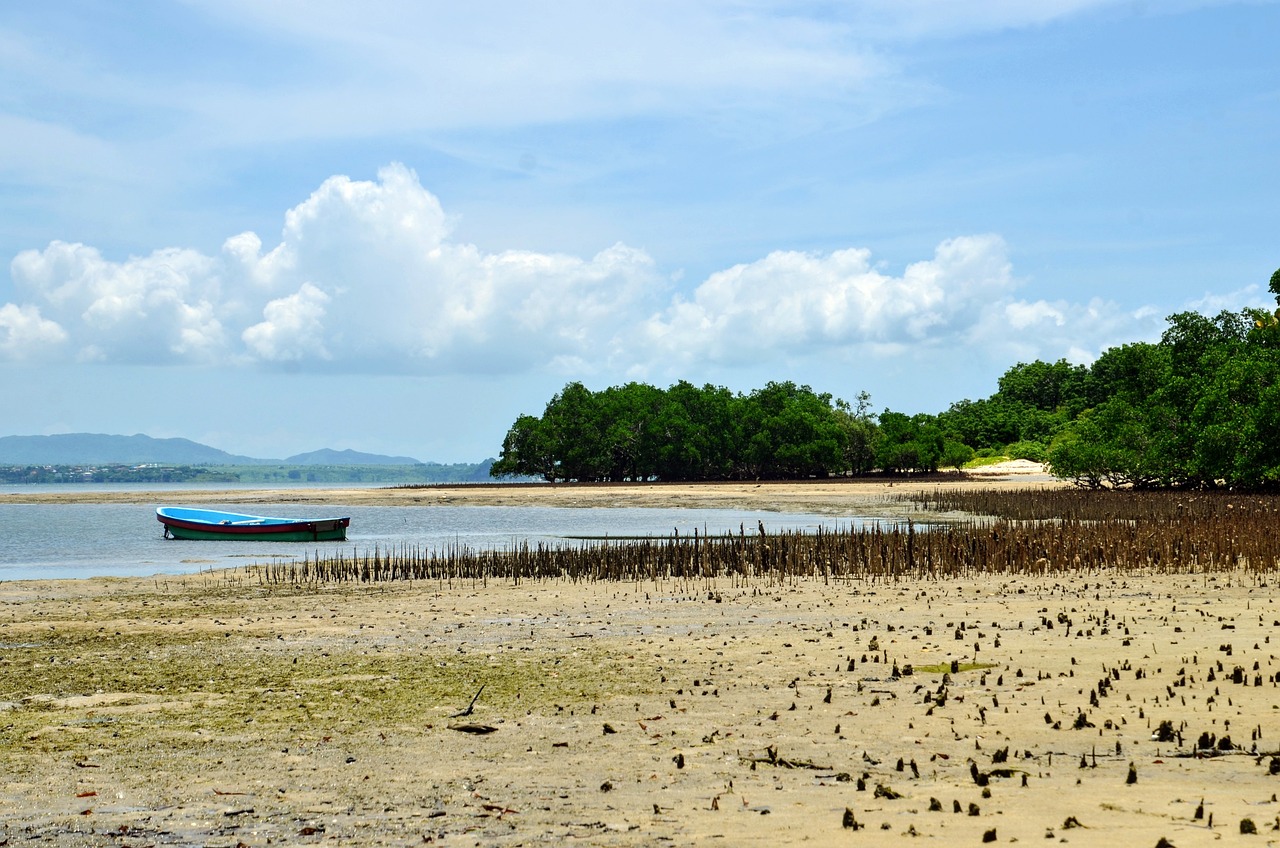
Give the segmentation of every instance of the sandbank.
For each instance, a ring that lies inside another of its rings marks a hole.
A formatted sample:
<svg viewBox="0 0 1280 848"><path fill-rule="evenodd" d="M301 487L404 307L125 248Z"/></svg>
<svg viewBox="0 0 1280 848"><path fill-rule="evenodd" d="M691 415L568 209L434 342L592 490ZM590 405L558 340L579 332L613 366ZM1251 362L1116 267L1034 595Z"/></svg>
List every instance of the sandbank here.
<svg viewBox="0 0 1280 848"><path fill-rule="evenodd" d="M106 491L69 484L54 491L27 492L16 486L0 492L0 503L95 503L270 504L275 503L409 506L416 505L586 507L741 508L842 515L892 514L901 509L896 502L899 495L942 488L1004 487L1018 488L1067 486L1047 473L1040 464L1014 460L965 473L942 473L923 476L881 477L799 481L758 481L706 483L502 484L406 486L400 487L294 487L274 489L211 488L155 490L138 489Z"/></svg>

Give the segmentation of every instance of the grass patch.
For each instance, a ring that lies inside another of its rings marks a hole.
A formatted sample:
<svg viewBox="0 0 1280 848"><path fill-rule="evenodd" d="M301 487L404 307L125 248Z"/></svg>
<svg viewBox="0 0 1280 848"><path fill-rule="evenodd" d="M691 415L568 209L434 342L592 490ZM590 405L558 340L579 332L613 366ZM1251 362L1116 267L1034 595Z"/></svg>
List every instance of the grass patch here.
<svg viewBox="0 0 1280 848"><path fill-rule="evenodd" d="M169 732L235 734L252 724L255 734L288 727L323 734L339 733L357 725L380 729L421 727L466 706L482 684L485 688L482 706L489 712L543 710L555 704L597 702L644 688L632 665L599 650L537 651L498 658L446 650L415 652L318 651L252 638L199 639L186 634L167 638L149 634L86 651L83 644L60 644L56 637L40 647L8 649L0 666L3 683L0 699L15 705L1 714L0 745L21 747L38 728L53 725L101 726L119 739L154 723L154 712L163 712L165 729Z"/></svg>
<svg viewBox="0 0 1280 848"><path fill-rule="evenodd" d="M171 763L175 753L214 759L246 747L280 746L330 738L363 744L382 738L438 732L485 686L474 717L482 721L520 721L527 715L552 715L560 708L589 712L593 705L652 691L657 683L647 665L642 672L633 660L592 644L527 645L516 651L500 644L462 652L390 623L375 631L353 617L331 619L349 592L262 592L246 588L236 591L117 596L71 610L40 599L12 614L0 634L0 765L13 775L37 774L51 762L124 762L142 772Z"/></svg>

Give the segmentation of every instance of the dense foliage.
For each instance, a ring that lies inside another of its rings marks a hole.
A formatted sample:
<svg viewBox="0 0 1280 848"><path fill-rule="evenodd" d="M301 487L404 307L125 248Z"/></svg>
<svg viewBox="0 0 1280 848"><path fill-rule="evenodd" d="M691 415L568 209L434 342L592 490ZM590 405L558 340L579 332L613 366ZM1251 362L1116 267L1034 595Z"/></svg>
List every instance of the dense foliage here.
<svg viewBox="0 0 1280 848"><path fill-rule="evenodd" d="M1237 313L1223 312L1213 319L1190 312L1173 315L1159 344L1135 343L1107 350L1091 368L1098 400L1063 428L1050 447L1049 458L1056 474L1092 486L1129 484L1135 487L1274 488L1280 481L1280 329L1277 316L1258 309Z"/></svg>
<svg viewBox="0 0 1280 848"><path fill-rule="evenodd" d="M1159 343L1134 342L1107 350L1090 366L1037 362L1016 365L999 380L999 390L989 399L959 402L937 417L942 431L984 453L997 453L1047 462L1055 475L1091 487L1264 489L1280 485L1280 313L1248 308L1238 313L1223 312L1212 318L1189 312L1172 315ZM1280 297L1280 270L1271 285Z"/></svg>
<svg viewBox="0 0 1280 848"><path fill-rule="evenodd" d="M1106 350L1090 367L1062 361L1017 363L999 379L997 392L985 399L960 401L938 414L869 413L870 396L860 393L856 407L795 383L772 383L745 395L709 385L699 388L683 381L665 390L636 382L595 392L573 382L548 403L542 416L522 415L510 429L491 474L537 476L549 481L692 480L819 477L878 472L895 473L958 468L976 457L1013 457L1047 463L1055 475L1091 487L1264 489L1280 487L1280 312L1248 309L1209 317L1189 312L1172 315L1160 341L1131 343ZM1269 283L1280 304L1280 269Z"/></svg>
<svg viewBox="0 0 1280 848"><path fill-rule="evenodd" d="M490 471L494 476L519 475L537 476L549 481L708 480L805 477L870 471L875 462L875 425L863 401L856 410L836 399L790 382L772 383L745 396L711 384L699 388L682 381L665 390L637 382L594 392L574 381L551 399L541 417L525 415L517 419L504 440L501 456Z"/></svg>

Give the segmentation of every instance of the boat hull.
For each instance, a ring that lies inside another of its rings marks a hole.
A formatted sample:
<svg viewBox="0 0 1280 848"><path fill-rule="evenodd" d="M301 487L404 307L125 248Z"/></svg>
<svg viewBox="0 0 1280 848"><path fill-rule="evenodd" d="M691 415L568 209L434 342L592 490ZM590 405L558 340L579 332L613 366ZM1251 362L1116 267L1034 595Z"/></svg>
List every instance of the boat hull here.
<svg viewBox="0 0 1280 848"><path fill-rule="evenodd" d="M205 510L170 508L159 508L156 519L164 526L165 537L188 540L243 540L293 542L338 541L345 540L350 517L306 519L284 519Z"/></svg>

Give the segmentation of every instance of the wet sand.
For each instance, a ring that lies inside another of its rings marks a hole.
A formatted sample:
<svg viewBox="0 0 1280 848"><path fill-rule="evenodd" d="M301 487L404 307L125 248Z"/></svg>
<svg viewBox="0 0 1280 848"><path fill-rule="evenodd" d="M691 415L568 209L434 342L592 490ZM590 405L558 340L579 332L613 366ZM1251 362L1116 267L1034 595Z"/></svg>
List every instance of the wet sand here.
<svg viewBox="0 0 1280 848"><path fill-rule="evenodd" d="M873 478L793 482L761 481L710 483L444 485L368 488L340 488L223 489L95 491L68 485L56 491L24 492L19 486L0 491L0 503L180 503L194 505L228 503L251 504L328 504L410 506L419 504L489 506L712 508L743 508L842 515L883 514L898 511L897 497L913 491L981 487L1053 487L1066 485L1047 474L1038 464L1014 461L963 474L943 473L921 477Z"/></svg>
<svg viewBox="0 0 1280 848"><path fill-rule="evenodd" d="M1276 657L1280 618L1271 584L1243 572L1213 576L1099 573L898 582L736 581L635 583L427 584L299 589L261 586L252 570L180 577L0 584L0 842L17 845L519 844L670 845L888 844L913 835L958 844L1063 841L1083 845L1270 844L1280 811L1269 752L1280 750ZM813 489L787 496L770 486L769 502L817 501ZM1202 733L1214 749L1193 755ZM1171 738L1152 739L1166 721ZM1241 835L1244 818L1259 832Z"/></svg>

